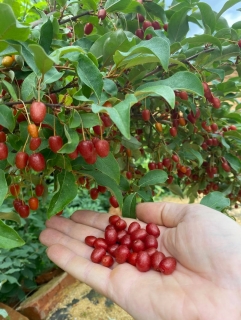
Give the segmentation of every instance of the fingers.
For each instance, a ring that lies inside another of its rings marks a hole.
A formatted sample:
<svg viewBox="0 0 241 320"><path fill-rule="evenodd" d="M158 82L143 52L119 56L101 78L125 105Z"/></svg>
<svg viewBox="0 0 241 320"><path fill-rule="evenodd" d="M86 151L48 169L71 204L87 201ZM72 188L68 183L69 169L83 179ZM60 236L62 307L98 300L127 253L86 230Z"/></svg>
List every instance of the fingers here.
<svg viewBox="0 0 241 320"><path fill-rule="evenodd" d="M76 253L60 244L55 244L48 248L47 253L48 256L54 263L77 279L82 281L104 295L107 295L107 285L111 270L98 264L96 264L88 260L81 256L78 256Z"/></svg>
<svg viewBox="0 0 241 320"><path fill-rule="evenodd" d="M138 204L136 209L137 217L142 221L146 223L150 223L151 222L156 224L160 226L164 226L168 228L172 228L177 226L185 217L187 212L188 204L183 204L164 202L158 202L156 203L144 203Z"/></svg>
<svg viewBox="0 0 241 320"><path fill-rule="evenodd" d="M93 228L97 228L103 231L104 231L106 227L109 223L109 217L112 215L105 213L100 213L92 211L86 210L80 210L82 211L77 211L71 216L71 220L72 220L80 224L90 226ZM127 226L128 225L135 220L129 218L125 218L121 217L123 219L127 222ZM145 226L145 224L141 222L140 223L141 227Z"/></svg>

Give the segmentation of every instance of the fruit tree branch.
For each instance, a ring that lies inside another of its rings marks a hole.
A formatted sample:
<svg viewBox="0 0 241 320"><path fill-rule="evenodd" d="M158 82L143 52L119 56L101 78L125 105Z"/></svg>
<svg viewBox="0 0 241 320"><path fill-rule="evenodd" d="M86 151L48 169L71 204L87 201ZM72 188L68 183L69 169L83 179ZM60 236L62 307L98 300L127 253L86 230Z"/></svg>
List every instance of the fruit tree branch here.
<svg viewBox="0 0 241 320"><path fill-rule="evenodd" d="M70 18L69 18L59 21L59 25L61 25L71 21L74 21L81 17L87 15L91 15L89 14L93 13L93 10L89 10L91 11L87 11L80 14L72 17Z"/></svg>

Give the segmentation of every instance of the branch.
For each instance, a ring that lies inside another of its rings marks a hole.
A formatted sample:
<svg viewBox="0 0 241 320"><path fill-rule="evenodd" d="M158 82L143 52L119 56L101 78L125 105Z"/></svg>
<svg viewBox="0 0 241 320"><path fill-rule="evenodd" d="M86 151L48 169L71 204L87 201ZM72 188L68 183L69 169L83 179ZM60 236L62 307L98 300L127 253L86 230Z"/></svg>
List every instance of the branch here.
<svg viewBox="0 0 241 320"><path fill-rule="evenodd" d="M203 51L193 55L188 58L182 60L180 61L186 64L190 61L196 58L197 57L202 53L206 53L214 51L214 48L208 48L210 49L203 50ZM158 66L156 69L146 74L143 78L143 79L155 74L162 70L162 66ZM170 64L169 67L171 67L176 65L178 64L172 63L174 64Z"/></svg>
<svg viewBox="0 0 241 320"><path fill-rule="evenodd" d="M42 17L41 19L35 21L31 23L30 24L31 27L33 28L38 25L42 23L43 21ZM53 11L49 13L45 16L49 17L56 13L58 11Z"/></svg>
<svg viewBox="0 0 241 320"><path fill-rule="evenodd" d="M78 86L78 84L71 84L73 83L69 84L71 83L68 84L65 86L59 89L54 90L49 93L57 93L69 88L79 87Z"/></svg>
<svg viewBox="0 0 241 320"><path fill-rule="evenodd" d="M87 11L80 14L72 17L70 18L68 18L64 20L59 21L59 25L61 25L71 21L74 21L83 16L88 15L89 15L95 11L91 10L89 11Z"/></svg>

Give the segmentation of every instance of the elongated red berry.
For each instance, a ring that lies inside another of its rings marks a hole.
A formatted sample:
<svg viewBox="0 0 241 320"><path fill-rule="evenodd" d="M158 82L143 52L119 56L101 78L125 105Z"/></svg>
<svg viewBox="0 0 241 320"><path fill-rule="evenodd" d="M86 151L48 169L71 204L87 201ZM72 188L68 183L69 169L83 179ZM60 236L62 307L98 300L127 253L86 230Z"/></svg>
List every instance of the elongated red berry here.
<svg viewBox="0 0 241 320"><path fill-rule="evenodd" d="M172 257L166 257L160 262L159 269L160 271L166 275L169 275L173 273L176 268L176 259Z"/></svg>
<svg viewBox="0 0 241 320"><path fill-rule="evenodd" d="M0 142L0 160L5 160L8 156L8 149L7 145L3 142Z"/></svg>
<svg viewBox="0 0 241 320"><path fill-rule="evenodd" d="M39 206L39 202L38 198L34 197L32 197L27 201L29 202L29 206L31 210L37 210Z"/></svg>
<svg viewBox="0 0 241 320"><path fill-rule="evenodd" d="M29 166L34 170L38 172L42 171L44 170L46 165L44 156L40 153L36 153L29 156Z"/></svg>
<svg viewBox="0 0 241 320"><path fill-rule="evenodd" d="M36 196L41 197L43 195L44 191L44 189L45 189L43 184L37 184L35 188L35 190Z"/></svg>
<svg viewBox="0 0 241 320"><path fill-rule="evenodd" d="M63 145L63 141L61 136L56 135L54 136L50 136L48 140L50 149L55 153L56 153L61 149Z"/></svg>
<svg viewBox="0 0 241 320"><path fill-rule="evenodd" d="M36 101L33 101L30 107L30 117L33 122L37 123L41 123L44 119L46 115L46 105L44 103Z"/></svg>
<svg viewBox="0 0 241 320"><path fill-rule="evenodd" d="M109 142L106 140L98 140L95 144L96 151L97 153L100 157L104 157L108 156L109 152Z"/></svg>
<svg viewBox="0 0 241 320"><path fill-rule="evenodd" d="M18 196L20 192L20 185L15 183L15 184L10 185L9 188L10 193L15 197L19 197Z"/></svg>
<svg viewBox="0 0 241 320"><path fill-rule="evenodd" d="M93 26L94 27L92 23L86 23L86 25L84 27L84 33L87 35L91 34L93 30Z"/></svg>
<svg viewBox="0 0 241 320"><path fill-rule="evenodd" d="M28 154L25 152L18 152L16 155L15 160L15 164L18 169L23 169L27 166L29 158Z"/></svg>
<svg viewBox="0 0 241 320"><path fill-rule="evenodd" d="M139 251L141 252L138 252L136 260L136 267L139 271L144 272L146 272L150 270L151 268L151 258L148 253L144 251Z"/></svg>
<svg viewBox="0 0 241 320"><path fill-rule="evenodd" d="M40 147L42 141L40 137L33 138L33 136L30 140L29 146L30 150L34 151L39 148L39 145Z"/></svg>

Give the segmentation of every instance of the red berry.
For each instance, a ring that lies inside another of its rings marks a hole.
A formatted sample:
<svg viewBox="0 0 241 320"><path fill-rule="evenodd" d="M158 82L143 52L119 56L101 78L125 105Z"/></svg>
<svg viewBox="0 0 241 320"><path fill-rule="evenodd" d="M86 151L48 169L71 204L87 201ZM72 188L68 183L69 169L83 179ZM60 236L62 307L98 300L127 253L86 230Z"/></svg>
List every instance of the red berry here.
<svg viewBox="0 0 241 320"><path fill-rule="evenodd" d="M144 31L142 29L138 29L135 31L135 35L141 39L145 38L144 37Z"/></svg>
<svg viewBox="0 0 241 320"><path fill-rule="evenodd" d="M9 190L11 194L15 197L16 197L18 196L20 192L20 188L19 184L13 184L9 186Z"/></svg>
<svg viewBox="0 0 241 320"><path fill-rule="evenodd" d="M108 127L107 128L111 126L113 123L111 119L108 114L103 114L101 117L101 119L104 125L104 127Z"/></svg>
<svg viewBox="0 0 241 320"><path fill-rule="evenodd" d="M0 143L5 142L6 142L6 134L2 131L0 131Z"/></svg>
<svg viewBox="0 0 241 320"><path fill-rule="evenodd" d="M127 226L127 224L125 220L121 219L119 219L114 225L115 229L118 231L124 230Z"/></svg>
<svg viewBox="0 0 241 320"><path fill-rule="evenodd" d="M147 235L144 241L146 249L147 248L154 247L156 250L158 247L158 243L156 237L152 235Z"/></svg>
<svg viewBox="0 0 241 320"><path fill-rule="evenodd" d="M30 116L31 120L35 123L41 123L44 119L46 115L46 107L44 103L36 101L33 101L30 107Z"/></svg>
<svg viewBox="0 0 241 320"><path fill-rule="evenodd" d="M172 257L166 257L160 262L159 269L160 271L166 275L169 275L173 273L176 268L176 259Z"/></svg>
<svg viewBox="0 0 241 320"><path fill-rule="evenodd" d="M153 247L151 247L144 250L150 255L150 257L156 252L158 251Z"/></svg>
<svg viewBox="0 0 241 320"><path fill-rule="evenodd" d="M61 149L63 145L63 141L61 136L56 135L54 136L50 136L48 140L50 149L55 153L56 153Z"/></svg>
<svg viewBox="0 0 241 320"><path fill-rule="evenodd" d="M99 192L97 188L92 188L91 190L90 188L89 194L90 192L90 196L92 200L96 200L98 198Z"/></svg>
<svg viewBox="0 0 241 320"><path fill-rule="evenodd" d="M167 184L171 184L173 181L174 177L170 175L168 175L168 179L166 181Z"/></svg>
<svg viewBox="0 0 241 320"><path fill-rule="evenodd" d="M95 134L100 136L104 132L105 128L102 124L102 126L98 125L94 126L93 125L93 130Z"/></svg>
<svg viewBox="0 0 241 320"><path fill-rule="evenodd" d="M120 216L116 215L111 215L109 218L109 222L111 225L115 225L116 222L121 219Z"/></svg>
<svg viewBox="0 0 241 320"><path fill-rule="evenodd" d="M143 251L139 252L138 252L136 260L136 267L139 271L144 272L146 272L150 270L151 268L151 258L147 252Z"/></svg>
<svg viewBox="0 0 241 320"><path fill-rule="evenodd" d="M78 156L78 149L76 148L73 152L69 153L68 156L71 160L75 160Z"/></svg>
<svg viewBox="0 0 241 320"><path fill-rule="evenodd" d="M168 29L168 24L167 23L163 25L164 30L167 31Z"/></svg>
<svg viewBox="0 0 241 320"><path fill-rule="evenodd" d="M86 163L90 164L94 164L96 162L97 158L97 153L95 149L94 149L92 154L87 158L84 158Z"/></svg>
<svg viewBox="0 0 241 320"><path fill-rule="evenodd" d="M44 185L40 184L37 184L35 188L35 190L36 196L41 197L43 195L45 187L44 189Z"/></svg>
<svg viewBox="0 0 241 320"><path fill-rule="evenodd" d="M131 238L129 234L127 234L121 238L120 243L122 245L124 245L127 246L130 250L131 248L132 243Z"/></svg>
<svg viewBox="0 0 241 320"><path fill-rule="evenodd" d="M97 238L93 244L94 246L94 248L100 248L100 247L105 249L106 251L108 246L106 240L103 238Z"/></svg>
<svg viewBox="0 0 241 320"><path fill-rule="evenodd" d="M146 18L142 15L138 13L137 14L137 18L140 23L143 23L145 19Z"/></svg>
<svg viewBox="0 0 241 320"><path fill-rule="evenodd" d="M6 144L2 142L0 142L0 160L5 160L8 156L8 148Z"/></svg>
<svg viewBox="0 0 241 320"><path fill-rule="evenodd" d="M18 211L19 215L23 218L27 218L28 217L30 213L30 209L28 205L24 204L23 204L18 207Z"/></svg>
<svg viewBox="0 0 241 320"><path fill-rule="evenodd" d="M114 229L105 230L105 239L108 246L115 244L117 241L117 231L113 228Z"/></svg>
<svg viewBox="0 0 241 320"><path fill-rule="evenodd" d="M115 252L116 250L119 246L119 244L115 243L117 244L115 244L108 246L107 251L108 253L115 257Z"/></svg>
<svg viewBox="0 0 241 320"><path fill-rule="evenodd" d="M152 28L153 26L154 30L158 30L161 29L160 23L157 21L153 21L152 24Z"/></svg>
<svg viewBox="0 0 241 320"><path fill-rule="evenodd" d="M183 100L188 100L188 95L186 91L182 91L179 93L179 97Z"/></svg>
<svg viewBox="0 0 241 320"><path fill-rule="evenodd" d="M29 202L29 206L31 210L37 210L39 206L39 202L38 198L34 197L32 197L27 201Z"/></svg>
<svg viewBox="0 0 241 320"><path fill-rule="evenodd" d="M98 188L97 188L100 193L105 193L107 189L105 186L102 186L98 185Z"/></svg>
<svg viewBox="0 0 241 320"><path fill-rule="evenodd" d="M239 42L237 43L240 48L241 48L241 39L237 41Z"/></svg>
<svg viewBox="0 0 241 320"><path fill-rule="evenodd" d="M81 155L83 158L87 158L91 157L94 151L94 146L92 141L88 140L85 140L81 141L78 145L78 150Z"/></svg>
<svg viewBox="0 0 241 320"><path fill-rule="evenodd" d="M127 232L130 234L136 230L140 229L141 227L139 223L135 221L131 223L128 228Z"/></svg>
<svg viewBox="0 0 241 320"><path fill-rule="evenodd" d="M148 165L149 170L153 170L156 169L156 165L155 162L149 162Z"/></svg>
<svg viewBox="0 0 241 320"><path fill-rule="evenodd" d="M101 157L105 157L108 156L109 152L109 142L106 140L100 140L96 142L95 146L97 154Z"/></svg>
<svg viewBox="0 0 241 320"><path fill-rule="evenodd" d="M39 148L39 145L40 147L42 141L40 137L36 137L36 138L31 137L29 145L30 150L34 151Z"/></svg>
<svg viewBox="0 0 241 320"><path fill-rule="evenodd" d="M126 173L126 178L129 180L133 179L132 178L132 172L128 171Z"/></svg>
<svg viewBox="0 0 241 320"><path fill-rule="evenodd" d="M143 240L145 239L147 235L147 231L144 229L140 229L133 231L131 234L131 240L134 241L138 239L145 241Z"/></svg>
<svg viewBox="0 0 241 320"><path fill-rule="evenodd" d="M123 229L123 230L118 231L117 234L117 242L120 243L122 238L127 234L127 231Z"/></svg>
<svg viewBox="0 0 241 320"><path fill-rule="evenodd" d="M117 199L116 200L115 196L111 196L109 199L109 201L112 207L113 206L115 208L119 207L119 205Z"/></svg>
<svg viewBox="0 0 241 320"><path fill-rule="evenodd" d="M134 241L133 240L131 247L133 251L133 252L137 252L144 251L145 249L145 244L142 240L138 239Z"/></svg>
<svg viewBox="0 0 241 320"><path fill-rule="evenodd" d="M237 127L234 125L230 125L228 128L228 130L233 130L233 131L237 130Z"/></svg>
<svg viewBox="0 0 241 320"><path fill-rule="evenodd" d="M50 93L48 97L47 96L49 103L54 104L58 104L58 102L57 95L54 93Z"/></svg>
<svg viewBox="0 0 241 320"><path fill-rule="evenodd" d="M108 255L107 255L103 256L103 257L101 261L101 264L106 267L110 267L114 264L114 260L112 256Z"/></svg>
<svg viewBox="0 0 241 320"><path fill-rule="evenodd" d="M157 238L160 236L160 231L157 225L153 223L148 223L146 226L146 230L149 235L152 235Z"/></svg>
<svg viewBox="0 0 241 320"><path fill-rule="evenodd" d="M127 260L128 263L134 266L136 265L137 252L130 252L129 256Z"/></svg>
<svg viewBox="0 0 241 320"><path fill-rule="evenodd" d="M152 26L152 23L150 21L146 20L143 22L142 28L143 26L143 30L146 30L147 28Z"/></svg>
<svg viewBox="0 0 241 320"><path fill-rule="evenodd" d="M153 269L157 271L159 271L159 267L161 262L165 257L165 256L162 252L156 251L151 257L151 264Z"/></svg>
<svg viewBox="0 0 241 320"><path fill-rule="evenodd" d="M163 163L162 162L159 162L156 164L156 168L162 170L163 168Z"/></svg>
<svg viewBox="0 0 241 320"><path fill-rule="evenodd" d="M212 132L216 132L218 129L218 125L216 123L212 123L211 126Z"/></svg>
<svg viewBox="0 0 241 320"><path fill-rule="evenodd" d="M173 137L177 136L177 129L175 127L171 127L170 130L171 137L172 135Z"/></svg>
<svg viewBox="0 0 241 320"><path fill-rule="evenodd" d="M100 247L96 248L92 251L91 256L91 258L90 256L92 262L96 263L100 263L102 259L106 254L106 250L104 248Z"/></svg>
<svg viewBox="0 0 241 320"><path fill-rule="evenodd" d="M121 264L126 262L129 256L130 252L130 251L125 245L121 245L115 250L115 254L116 262L120 264Z"/></svg>
<svg viewBox="0 0 241 320"><path fill-rule="evenodd" d="M162 162L164 167L169 168L171 164L171 159L167 158L164 158Z"/></svg>
<svg viewBox="0 0 241 320"><path fill-rule="evenodd" d="M18 212L20 206L24 204L24 202L23 201L19 199L15 199L13 202L13 205L16 211Z"/></svg>
<svg viewBox="0 0 241 320"><path fill-rule="evenodd" d="M223 170L227 172L230 172L231 170L231 168L227 162L223 162L222 165Z"/></svg>
<svg viewBox="0 0 241 320"><path fill-rule="evenodd" d="M18 152L16 155L15 160L15 164L18 169L23 169L27 166L29 158L28 154L25 152Z"/></svg>
<svg viewBox="0 0 241 320"><path fill-rule="evenodd" d="M144 121L149 121L150 119L150 110L146 109L142 110L142 117Z"/></svg>
<svg viewBox="0 0 241 320"><path fill-rule="evenodd" d="M179 162L179 156L175 154L173 155L172 156L172 160L175 162Z"/></svg>
<svg viewBox="0 0 241 320"><path fill-rule="evenodd" d="M94 243L97 238L94 236L87 236L85 239L85 244L86 244L91 247L94 247Z"/></svg>
<svg viewBox="0 0 241 320"><path fill-rule="evenodd" d="M104 20L106 17L106 10L104 9L100 9L98 12L98 18L102 20Z"/></svg>
<svg viewBox="0 0 241 320"><path fill-rule="evenodd" d="M29 166L35 171L39 172L44 170L46 165L44 156L40 153L36 153L29 156Z"/></svg>
<svg viewBox="0 0 241 320"><path fill-rule="evenodd" d="M214 108L219 109L221 105L220 99L216 97L214 97L212 101L212 104Z"/></svg>
<svg viewBox="0 0 241 320"><path fill-rule="evenodd" d="M92 23L86 23L86 25L84 27L84 33L87 35L91 34L93 30L93 26L94 27Z"/></svg>
<svg viewBox="0 0 241 320"><path fill-rule="evenodd" d="M197 119L190 113L187 115L187 119L193 124L195 124Z"/></svg>

